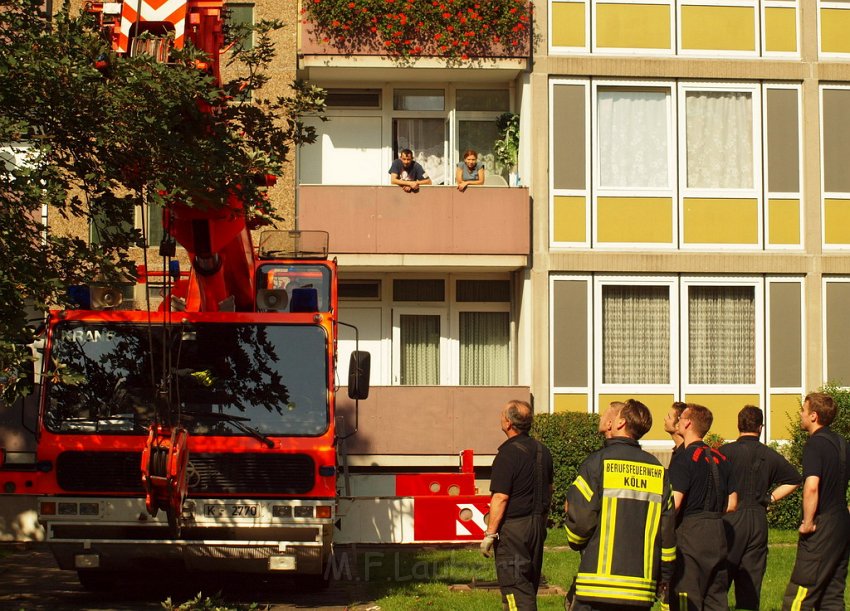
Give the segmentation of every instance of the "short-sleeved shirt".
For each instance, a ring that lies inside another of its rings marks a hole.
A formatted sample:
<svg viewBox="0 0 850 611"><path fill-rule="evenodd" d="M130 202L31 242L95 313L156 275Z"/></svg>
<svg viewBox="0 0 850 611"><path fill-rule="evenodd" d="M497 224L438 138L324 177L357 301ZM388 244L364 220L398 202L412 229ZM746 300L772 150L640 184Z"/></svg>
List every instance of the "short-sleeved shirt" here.
<svg viewBox="0 0 850 611"><path fill-rule="evenodd" d="M536 459L538 442L523 433L510 438L500 445L492 466L490 487L491 493L507 494L509 498L504 518L515 518L531 515L534 509L534 470ZM542 451L543 482L542 482L544 510L548 510L551 484L553 480L553 464L551 454L545 445L541 444Z"/></svg>
<svg viewBox="0 0 850 611"><path fill-rule="evenodd" d="M813 475L819 477L818 502L816 515L840 511L847 511L846 494L850 469L850 444L845 443L846 460L844 478L840 479L839 449L838 435L827 427L823 427L810 436L804 447L802 461L803 479Z"/></svg>
<svg viewBox="0 0 850 611"><path fill-rule="evenodd" d="M689 445L682 451L675 455L671 462L669 470L670 479L673 490L684 495L683 501L678 513L679 518L695 515L705 510L705 498L708 491L711 474L711 468L705 457L709 451L718 468L720 481L717 485L717 494L724 509L726 505L727 497L736 490L735 478L729 461L720 453L711 450L703 441L695 441Z"/></svg>
<svg viewBox="0 0 850 611"><path fill-rule="evenodd" d="M766 506L768 491L780 485L799 485L802 481L800 474L786 459L774 450L761 443L757 437L750 435L743 435L734 442L721 446L720 451L727 458L736 474L739 507L758 505ZM745 490L743 486L748 470L750 479L749 489Z"/></svg>
<svg viewBox="0 0 850 611"><path fill-rule="evenodd" d="M422 165L415 161L412 162L409 168L405 169L401 159L396 158L392 163L388 173L397 175L399 179L404 180L418 181L427 179L428 177Z"/></svg>
<svg viewBox="0 0 850 611"><path fill-rule="evenodd" d="M476 162L475 168L470 172L469 168L466 163L462 161L457 164L457 168L462 169L462 180L464 181L477 180L479 177L479 171L484 167L484 163L480 161Z"/></svg>

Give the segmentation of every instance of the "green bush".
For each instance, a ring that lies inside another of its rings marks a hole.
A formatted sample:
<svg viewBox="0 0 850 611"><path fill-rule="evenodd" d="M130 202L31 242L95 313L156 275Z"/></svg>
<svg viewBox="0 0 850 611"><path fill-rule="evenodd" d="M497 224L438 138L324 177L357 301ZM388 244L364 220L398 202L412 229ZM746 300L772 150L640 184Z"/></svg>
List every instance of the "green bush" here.
<svg viewBox="0 0 850 611"><path fill-rule="evenodd" d="M554 488L550 518L553 525L559 527L565 523L564 504L567 489L572 483L577 475L579 467L589 454L601 448L603 443L602 435L598 432L599 415L574 412L564 412L553 414L539 414L535 416L531 435L547 445L552 455L554 466Z"/></svg>
<svg viewBox="0 0 850 611"><path fill-rule="evenodd" d="M799 489L769 509L768 516L768 522L770 527L774 528L796 530L800 523L802 512L802 499L801 490ZM837 417L829 428L850 440L850 391L827 385L820 390L832 396L838 407ZM798 427L799 417L796 412L790 415L789 420L793 423L788 431L790 439L789 443L774 448L782 454L800 471L801 469L803 448L808 438L807 433Z"/></svg>

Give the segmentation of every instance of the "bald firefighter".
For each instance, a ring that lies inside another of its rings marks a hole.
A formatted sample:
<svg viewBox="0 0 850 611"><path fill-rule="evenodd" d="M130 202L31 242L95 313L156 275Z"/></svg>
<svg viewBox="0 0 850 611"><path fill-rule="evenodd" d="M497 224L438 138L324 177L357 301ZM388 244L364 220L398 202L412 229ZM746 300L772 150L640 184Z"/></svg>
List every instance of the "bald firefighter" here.
<svg viewBox="0 0 850 611"><path fill-rule="evenodd" d="M638 441L652 426L652 418L647 406L631 398L626 403L613 402L600 418L600 430L605 436L605 446L587 458L581 466L577 477L567 491L567 536L571 548L582 551L570 607L574 611L604 611L627 608L651 608L658 593L666 603L666 591L671 578L676 555L675 534L675 514L671 487L665 470L656 458L640 448Z"/></svg>

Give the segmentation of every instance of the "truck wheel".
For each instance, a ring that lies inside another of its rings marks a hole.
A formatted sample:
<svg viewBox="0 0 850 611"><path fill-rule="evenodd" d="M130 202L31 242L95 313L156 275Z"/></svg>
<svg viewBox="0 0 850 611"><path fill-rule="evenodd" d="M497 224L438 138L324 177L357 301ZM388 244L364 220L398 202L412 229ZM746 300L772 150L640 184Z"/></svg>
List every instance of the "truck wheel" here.
<svg viewBox="0 0 850 611"><path fill-rule="evenodd" d="M114 587L116 580L116 572L94 569L78 569L77 572L79 580L84 589L91 591L103 591L108 590Z"/></svg>

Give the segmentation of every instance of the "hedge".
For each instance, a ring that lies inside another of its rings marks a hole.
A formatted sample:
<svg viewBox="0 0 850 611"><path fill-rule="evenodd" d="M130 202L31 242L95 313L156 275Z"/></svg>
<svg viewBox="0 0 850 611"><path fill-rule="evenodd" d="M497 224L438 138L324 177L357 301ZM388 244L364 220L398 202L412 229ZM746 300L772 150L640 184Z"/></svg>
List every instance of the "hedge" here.
<svg viewBox="0 0 850 611"><path fill-rule="evenodd" d="M575 479L579 467L589 454L601 448L603 444L603 436L598 432L599 416L594 414L571 412L535 415L531 435L547 445L552 455L554 466L554 488L550 516L550 520L553 526L560 527L565 523L564 506L567 489Z"/></svg>

